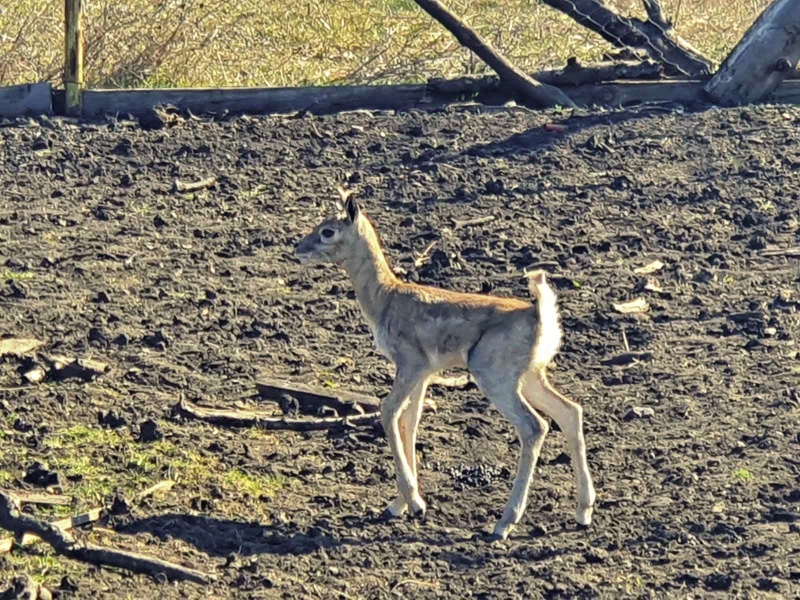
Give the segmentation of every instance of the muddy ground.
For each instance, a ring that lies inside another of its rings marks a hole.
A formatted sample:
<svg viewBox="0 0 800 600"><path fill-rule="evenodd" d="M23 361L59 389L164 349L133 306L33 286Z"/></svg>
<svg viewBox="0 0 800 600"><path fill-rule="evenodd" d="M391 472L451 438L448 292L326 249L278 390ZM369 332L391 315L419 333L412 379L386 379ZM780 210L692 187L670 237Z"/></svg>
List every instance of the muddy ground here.
<svg viewBox="0 0 800 600"><path fill-rule="evenodd" d="M42 492L47 483L76 498L69 508L27 507L43 519L117 501L118 514L80 533L81 538L144 552L217 574L218 582L208 587L160 581L52 557L41 543L0 558L5 580L25 570L56 587L65 575L76 585L67 598L172 597L290 598L789 597L800 593L800 199L800 109L780 107L685 111L666 108L585 114L459 109L401 114L361 113L329 117L188 119L155 131L126 120L84 123L56 119L6 123L0 134L0 335L42 339L37 356L0 358L3 487L18 492ZM301 267L292 256L293 245L331 206L336 184L348 180L379 229L391 261L410 280L468 291L528 297L521 270L539 263L560 291L566 339L553 370L554 383L584 405L590 464L599 500L593 527L581 531L573 521L574 485L563 436L555 428L547 438L524 520L506 544L488 545L485 540L507 497L519 447L511 428L475 389L431 389L439 411L425 415L420 433L421 487L430 509L425 522L377 519L395 491L390 456L380 426L312 433L230 430L175 416L172 409L179 397L214 406L280 409L256 396L254 383L261 374L384 396L392 370L375 351L345 275L331 266ZM49 379L27 386L22 377L48 353L102 359L112 369L91 381ZM194 181L217 176L213 188L183 195L172 190L173 180ZM650 303L646 314L620 314L612 305L641 297ZM178 480L174 488L140 500L135 495L165 477ZM665 266L649 276L633 272L657 259ZM627 349L640 358L617 365L606 363ZM482 225L456 227L453 221L495 216ZM428 262L417 268L414 260L430 245ZM547 130L546 123L563 124L565 132Z"/></svg>

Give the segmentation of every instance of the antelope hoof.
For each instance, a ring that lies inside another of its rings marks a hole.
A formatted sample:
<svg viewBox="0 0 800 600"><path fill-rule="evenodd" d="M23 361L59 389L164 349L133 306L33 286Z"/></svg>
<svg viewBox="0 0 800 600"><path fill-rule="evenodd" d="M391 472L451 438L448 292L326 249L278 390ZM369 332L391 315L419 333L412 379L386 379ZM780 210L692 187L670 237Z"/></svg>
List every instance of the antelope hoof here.
<svg viewBox="0 0 800 600"><path fill-rule="evenodd" d="M410 516L413 518L417 518L424 521L427 511L427 506L424 500L417 494L408 507Z"/></svg>
<svg viewBox="0 0 800 600"><path fill-rule="evenodd" d="M407 509L407 505L403 497L399 496L385 508L381 515L381 519L388 520L396 518L402 515Z"/></svg>
<svg viewBox="0 0 800 600"><path fill-rule="evenodd" d="M578 524L582 527L588 527L591 525L594 506L584 507L579 506L576 510L576 520Z"/></svg>
<svg viewBox="0 0 800 600"><path fill-rule="evenodd" d="M506 540L514 526L513 523L505 523L500 520L495 527L493 533L489 537L490 543L498 543Z"/></svg>

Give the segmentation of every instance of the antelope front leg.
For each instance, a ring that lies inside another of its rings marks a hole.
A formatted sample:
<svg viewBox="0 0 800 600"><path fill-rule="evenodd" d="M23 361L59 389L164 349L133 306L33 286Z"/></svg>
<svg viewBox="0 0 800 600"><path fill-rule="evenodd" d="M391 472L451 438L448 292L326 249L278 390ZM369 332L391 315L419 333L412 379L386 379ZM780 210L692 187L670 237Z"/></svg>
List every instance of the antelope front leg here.
<svg viewBox="0 0 800 600"><path fill-rule="evenodd" d="M416 451L416 443L418 427L424 404L424 400L429 381L425 379L418 384L410 395L408 405L401 414L399 420L399 432L405 455L413 477L413 481L418 485L418 473ZM404 496L400 493L395 500L386 507L385 515L389 517L398 517L408 508Z"/></svg>
<svg viewBox="0 0 800 600"><path fill-rule="evenodd" d="M393 516L400 515L406 506L412 515L424 514L426 506L419 493L416 475L408 458L406 446L412 443L407 426L401 434L401 417L404 411L418 410L418 406L412 406L412 396L419 386L424 383L425 375L417 370L407 372L399 369L391 393L383 401L381 407L381 419L394 460L399 498L388 507L386 512ZM399 506L401 498L405 506ZM412 446L408 449L413 452ZM421 405L421 400L417 403Z"/></svg>

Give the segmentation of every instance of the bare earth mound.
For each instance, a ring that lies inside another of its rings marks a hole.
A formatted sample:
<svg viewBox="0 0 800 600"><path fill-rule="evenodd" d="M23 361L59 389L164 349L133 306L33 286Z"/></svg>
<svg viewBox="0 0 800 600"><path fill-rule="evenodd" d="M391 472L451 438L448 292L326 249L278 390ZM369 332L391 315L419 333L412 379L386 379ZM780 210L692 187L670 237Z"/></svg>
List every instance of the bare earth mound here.
<svg viewBox="0 0 800 600"><path fill-rule="evenodd" d="M30 493L50 484L75 497L72 507L28 507L45 519L117 501L118 514L79 537L155 555L219 575L214 597L605 597L692 594L792 597L800 591L800 315L800 110L766 107L687 113L659 109L587 115L459 110L393 115L359 113L325 118L189 120L152 132L126 121L79 124L61 120L9 123L0 130L0 335L41 339L45 345L27 356L0 356L3 434L0 438L0 482L5 489ZM312 433L219 429L172 414L180 395L206 405L281 410L253 393L258 373L383 396L391 380L391 369L376 353L343 273L328 267L301 268L291 256L293 245L331 204L337 183L348 179L359 191L364 209L376 223L392 263L413 280L468 291L528 297L522 267L545 267L560 292L566 334L553 382L584 405L589 459L599 495L594 525L584 532L573 523L574 484L562 434L553 430L545 444L525 518L506 545L483 541L507 496L519 448L510 427L474 389L430 391L440 409L423 417L419 444L422 492L431 507L426 521L379 522L378 515L395 492L390 458L380 426ZM78 586L72 597L200 597L210 590L190 583L169 584L58 559L41 543L0 557L4 575L26 571L56 586L65 574ZM49 378L27 387L23 377L52 354L96 358L112 368L89 381ZM216 185L191 194L173 191L173 180L195 181L216 176ZM139 500L137 493L168 477L178 481L173 488ZM625 314L612 305L645 297L649 311ZM633 272L657 259L665 265L651 274ZM495 219L475 226L453 224L487 215ZM563 123L564 133L543 127Z"/></svg>

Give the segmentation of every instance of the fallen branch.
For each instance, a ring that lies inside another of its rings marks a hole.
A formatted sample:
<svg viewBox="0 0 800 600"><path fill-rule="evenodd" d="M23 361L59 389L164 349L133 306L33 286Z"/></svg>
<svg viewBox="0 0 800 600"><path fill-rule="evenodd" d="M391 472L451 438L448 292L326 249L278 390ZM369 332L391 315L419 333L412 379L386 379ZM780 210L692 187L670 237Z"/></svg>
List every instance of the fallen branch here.
<svg viewBox="0 0 800 600"><path fill-rule="evenodd" d="M103 508L95 508L81 514L56 520L48 524L62 531L68 530L74 527L99 521L105 512ZM22 546L27 546L42 540L39 536L33 533L25 533L19 537L18 542L12 538L6 538L0 541L0 554L6 553L11 551L15 545ZM17 495L16 499L21 505L27 502Z"/></svg>
<svg viewBox="0 0 800 600"><path fill-rule="evenodd" d="M430 385L435 385L450 388L462 389L475 382L474 377L470 374L463 374L465 375L446 377L437 375L431 378Z"/></svg>
<svg viewBox="0 0 800 600"><path fill-rule="evenodd" d="M778 248L764 250L761 254L765 257L778 257L782 256L796 258L800 258L800 246L795 247L782 249Z"/></svg>
<svg viewBox="0 0 800 600"><path fill-rule="evenodd" d="M287 396L297 402L299 411L308 414L319 414L323 408L332 408L341 416L357 415L379 411L380 398L345 391L321 389L299 383L276 379L260 374L255 384L260 397L283 403Z"/></svg>
<svg viewBox="0 0 800 600"><path fill-rule="evenodd" d="M173 183L173 191L180 193L189 193L212 187L216 182L216 177L211 176L196 182L188 183L175 179Z"/></svg>
<svg viewBox="0 0 800 600"><path fill-rule="evenodd" d="M175 406L175 410L180 414L210 423L230 427L258 427L269 430L311 431L372 424L379 420L379 412L374 412L366 414L341 417L297 418L277 417L256 411L205 408L195 405L182 398L179 403Z"/></svg>
<svg viewBox="0 0 800 600"><path fill-rule="evenodd" d="M474 30L461 20L444 5L437 0L414 0L418 5L433 18L441 24L465 47L472 51L491 68L497 73L503 83L520 96L538 106L556 106L575 107L574 103L559 89L535 80L513 65Z"/></svg>
<svg viewBox="0 0 800 600"><path fill-rule="evenodd" d="M184 567L171 562L126 551L108 548L88 543L79 542L68 532L54 525L21 513L18 502L14 497L4 491L0 491L0 527L13 532L18 538L30 532L52 546L56 553L73 559L99 566L108 566L125 569L133 572L150 575L163 575L172 580L185 580L203 584L209 583L214 577L196 570Z"/></svg>
<svg viewBox="0 0 800 600"><path fill-rule="evenodd" d="M665 18L657 0L643 0L649 18L646 22L635 18L623 17L604 4L603 0L543 0L544 3L566 14L580 24L596 33L617 47L643 49L652 59L663 64L668 74L673 75L703 76L711 74L712 63L698 51L676 34L671 24Z"/></svg>
<svg viewBox="0 0 800 600"><path fill-rule="evenodd" d="M560 87L566 87L595 84L607 81L644 79L653 80L660 79L664 73L664 66L659 62L634 60L581 64L575 57L569 59L567 65L562 69L540 71L532 76L541 82Z"/></svg>
<svg viewBox="0 0 800 600"><path fill-rule="evenodd" d="M477 217L472 219L462 220L453 219L454 229L459 229L470 226L475 226L489 223L495 220L497 218L492 215L487 215L489 216Z"/></svg>

